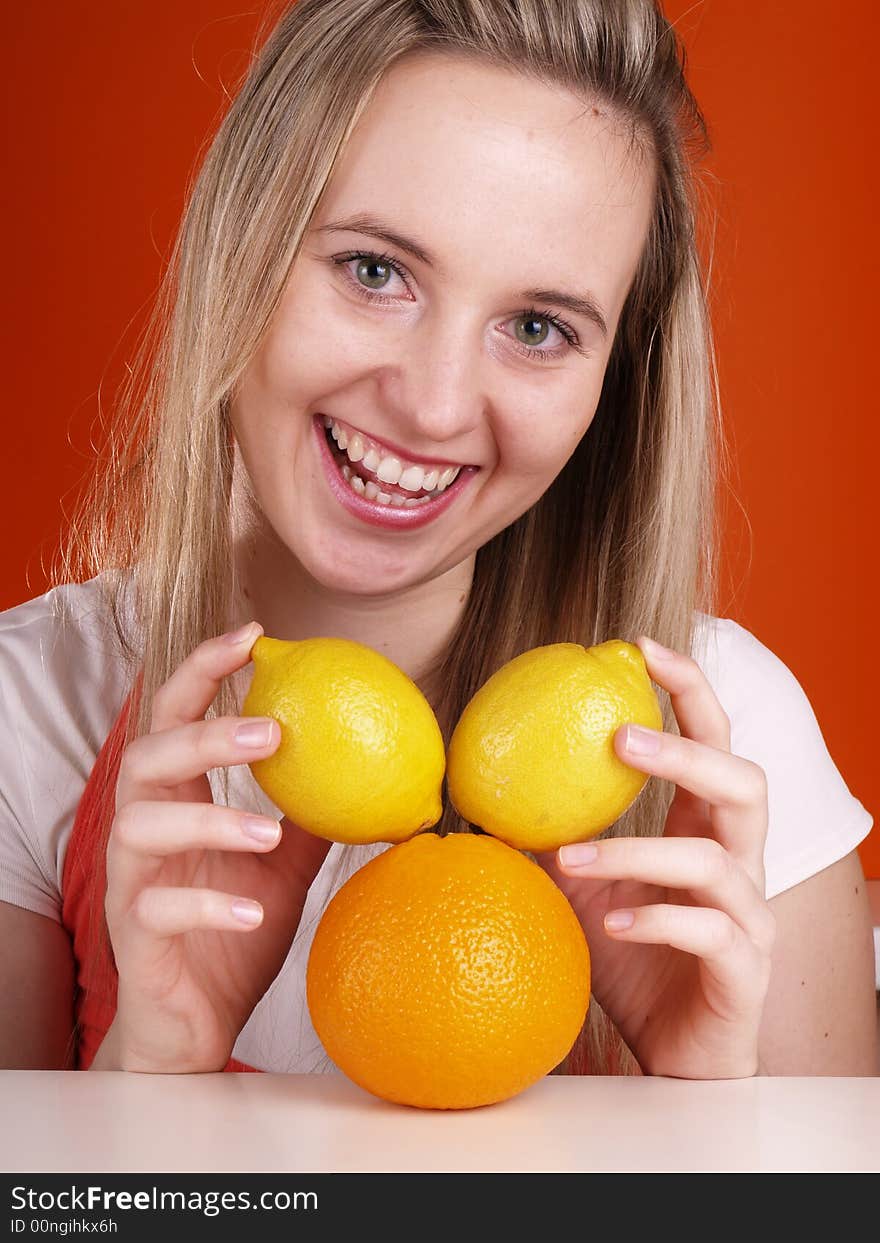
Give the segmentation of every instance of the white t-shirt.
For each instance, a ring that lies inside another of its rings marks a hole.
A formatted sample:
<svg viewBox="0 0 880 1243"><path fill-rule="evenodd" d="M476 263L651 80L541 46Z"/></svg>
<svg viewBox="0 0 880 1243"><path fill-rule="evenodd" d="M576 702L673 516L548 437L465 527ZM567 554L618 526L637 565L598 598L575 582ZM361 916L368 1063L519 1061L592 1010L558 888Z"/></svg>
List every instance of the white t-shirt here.
<svg viewBox="0 0 880 1243"><path fill-rule="evenodd" d="M97 577L85 583L64 585L0 614L0 899L61 921L61 880L66 849L79 800L97 755L130 689L132 673L118 653ZM765 853L766 897L773 897L846 856L866 837L874 820L848 789L828 752L808 698L787 666L736 621L699 614L692 652L731 721L731 750L761 765L769 781L769 829ZM313 931L330 897L359 866L388 847L381 843L363 847L332 846L308 896L301 926L282 969L254 1011L236 1043L232 1056L262 1070L299 1073L333 1070L311 1025L305 998L305 970ZM257 786L246 764L229 769L229 805L282 816ZM208 775L216 802L223 801L218 769Z"/></svg>

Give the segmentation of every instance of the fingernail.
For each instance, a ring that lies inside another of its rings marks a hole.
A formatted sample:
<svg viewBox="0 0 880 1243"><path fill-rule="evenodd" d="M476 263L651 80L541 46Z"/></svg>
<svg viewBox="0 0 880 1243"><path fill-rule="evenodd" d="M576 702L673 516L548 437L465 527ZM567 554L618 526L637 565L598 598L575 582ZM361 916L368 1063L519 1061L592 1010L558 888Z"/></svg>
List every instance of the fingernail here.
<svg viewBox="0 0 880 1243"><path fill-rule="evenodd" d="M558 858L560 865L568 867L576 867L589 864L595 861L598 856L598 850L596 846L591 844L573 844L561 848L558 853Z"/></svg>
<svg viewBox="0 0 880 1243"><path fill-rule="evenodd" d="M634 922L634 913L629 910L618 910L606 914L604 921L605 928L610 931L622 931L632 926Z"/></svg>
<svg viewBox="0 0 880 1243"><path fill-rule="evenodd" d="M661 745L661 735L656 731L635 725L627 725L625 749L632 755L653 755L659 752Z"/></svg>
<svg viewBox="0 0 880 1243"><path fill-rule="evenodd" d="M233 915L239 922L252 926L261 922L262 916L262 908L258 903L245 899L235 899L232 903L230 908Z"/></svg>
<svg viewBox="0 0 880 1243"><path fill-rule="evenodd" d="M251 621L235 631L224 635L224 639L228 644L233 645L241 644L251 635L256 627L262 631L262 627L258 623ZM253 637L255 642L256 635Z"/></svg>
<svg viewBox="0 0 880 1243"><path fill-rule="evenodd" d="M643 636L643 643L649 655L653 658L659 660L665 660L674 658L677 654L672 650L663 646L651 639Z"/></svg>
<svg viewBox="0 0 880 1243"><path fill-rule="evenodd" d="M256 718L241 724L236 728L234 737L236 742L243 746L258 748L263 748L269 745L272 739L273 720L265 718Z"/></svg>
<svg viewBox="0 0 880 1243"><path fill-rule="evenodd" d="M241 829L246 836L263 843L274 841L280 834L280 825L275 821L245 816L241 822Z"/></svg>

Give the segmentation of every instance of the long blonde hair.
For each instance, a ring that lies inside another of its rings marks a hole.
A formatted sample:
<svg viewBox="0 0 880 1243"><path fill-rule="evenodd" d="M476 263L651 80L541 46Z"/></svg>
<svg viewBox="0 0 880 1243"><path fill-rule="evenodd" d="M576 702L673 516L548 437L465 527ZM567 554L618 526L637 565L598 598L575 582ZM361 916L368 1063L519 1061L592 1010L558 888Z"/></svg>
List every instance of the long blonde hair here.
<svg viewBox="0 0 880 1243"><path fill-rule="evenodd" d="M301 0L285 10L263 44L203 161L136 365L121 395L108 452L78 508L52 577L58 584L103 573L120 646L144 681L125 741L147 731L153 694L197 644L232 625L232 525L234 448L228 418L230 396L269 325L309 222L348 138L385 71L404 55L429 52L466 56L562 87L610 108L656 161L655 209L644 251L622 312L593 423L565 468L537 504L479 550L464 615L431 679L429 695L447 739L469 697L500 665L528 648L559 641L594 643L646 633L677 650L690 651L697 610L713 612L717 560L716 477L724 449L705 285L697 249L697 159L709 149L705 123L684 79L684 48L657 4L643 0ZM611 1024L594 1003L577 1044L559 1070L636 1073L638 1068ZM642 836L660 833L673 788L656 779L610 832ZM124 625L121 597L128 581L133 588L138 637ZM236 714L240 708L227 682L208 715ZM464 829L447 800L440 832ZM676 729L666 694L661 694L666 729Z"/></svg>

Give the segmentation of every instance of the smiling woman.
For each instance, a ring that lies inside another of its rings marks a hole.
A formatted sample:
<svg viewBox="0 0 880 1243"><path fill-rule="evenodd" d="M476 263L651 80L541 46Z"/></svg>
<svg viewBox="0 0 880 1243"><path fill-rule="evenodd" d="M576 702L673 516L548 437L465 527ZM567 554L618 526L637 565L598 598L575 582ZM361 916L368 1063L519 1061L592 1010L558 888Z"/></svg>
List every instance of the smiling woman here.
<svg viewBox="0 0 880 1243"><path fill-rule="evenodd" d="M259 508L280 540L254 581L239 561L240 578L262 623L274 630L289 626L308 579L336 592L377 595L417 591L438 635L448 631L459 613L454 588L468 589L476 551L519 517L548 489L582 439L595 413L617 323L645 246L654 203L655 163L607 108L588 107L572 92L536 81L523 92L521 75L459 57L424 53L407 55L383 76L339 158L313 216L267 333L239 379L230 407L232 429ZM403 471L420 488L428 476L428 496L408 506ZM592 282L590 298L563 292L575 274ZM323 419L341 428L334 441L323 435ZM542 177L522 177L530 166L542 169ZM420 673L437 653L424 650ZM378 530L397 532L396 541L376 536ZM393 602L396 627L403 596ZM389 250L369 251L378 238Z"/></svg>
<svg viewBox="0 0 880 1243"><path fill-rule="evenodd" d="M874 1058L871 936L856 848L872 822L834 767L806 697L787 667L735 621L714 615L716 461L722 446L705 290L695 245L696 161L705 149L705 124L685 81L676 33L651 0L301 0L286 11L257 57L199 171L155 320L156 350L144 353L115 427L117 443L75 523L55 590L3 614L0 659L10 667L4 755L27 757L0 775L5 804L0 924L5 989L37 998L0 1036L4 1065L64 1063L85 1067L170 1071L330 1068L305 1009L305 966L316 922L346 877L386 846L332 847L282 818L249 777L248 763L278 748L278 728L239 720L255 636L353 638L391 657L425 692L447 741L467 702L501 665L537 645L637 640L660 694L665 731L618 731L617 756L655 779L602 839L537 859L570 901L592 948L594 1005L563 1070L715 1077L769 1073L871 1073ZM437 832L468 831L447 800ZM42 722L20 705L50 704Z"/></svg>

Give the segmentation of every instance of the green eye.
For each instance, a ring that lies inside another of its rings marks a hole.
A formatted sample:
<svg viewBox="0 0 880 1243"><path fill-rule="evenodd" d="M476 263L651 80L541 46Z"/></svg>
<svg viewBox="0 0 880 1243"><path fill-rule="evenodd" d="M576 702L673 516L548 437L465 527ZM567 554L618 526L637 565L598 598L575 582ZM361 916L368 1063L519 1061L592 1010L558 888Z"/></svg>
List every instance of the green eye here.
<svg viewBox="0 0 880 1243"><path fill-rule="evenodd" d="M392 272L391 267L387 264L374 259L362 258L357 265L356 271L357 279L368 288L381 289L388 281Z"/></svg>
<svg viewBox="0 0 880 1243"><path fill-rule="evenodd" d="M516 322L515 335L525 346L532 347L545 341L549 332L549 325L547 320L531 316L519 316Z"/></svg>

